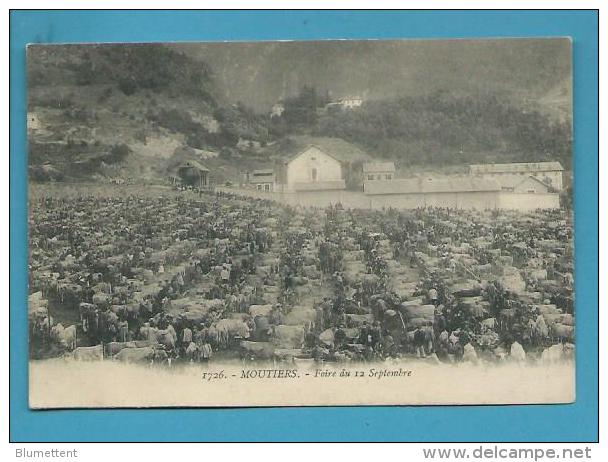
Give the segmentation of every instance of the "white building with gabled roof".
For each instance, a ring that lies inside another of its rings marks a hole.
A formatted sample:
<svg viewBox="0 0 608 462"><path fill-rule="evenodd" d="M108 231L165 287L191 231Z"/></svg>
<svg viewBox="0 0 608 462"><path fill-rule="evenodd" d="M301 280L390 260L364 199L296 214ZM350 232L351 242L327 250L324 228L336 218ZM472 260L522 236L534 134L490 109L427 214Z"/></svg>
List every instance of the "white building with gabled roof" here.
<svg viewBox="0 0 608 462"><path fill-rule="evenodd" d="M288 190L302 191L307 190L321 190L344 189L346 188L342 170L342 163L338 158L316 146L311 145L293 156L288 160L286 172L286 185Z"/></svg>
<svg viewBox="0 0 608 462"><path fill-rule="evenodd" d="M360 188L362 171L361 165L372 160L370 156L356 146L344 140L337 138L301 136L292 136L283 153L285 159L277 170L277 181L282 191L311 191L338 190Z"/></svg>

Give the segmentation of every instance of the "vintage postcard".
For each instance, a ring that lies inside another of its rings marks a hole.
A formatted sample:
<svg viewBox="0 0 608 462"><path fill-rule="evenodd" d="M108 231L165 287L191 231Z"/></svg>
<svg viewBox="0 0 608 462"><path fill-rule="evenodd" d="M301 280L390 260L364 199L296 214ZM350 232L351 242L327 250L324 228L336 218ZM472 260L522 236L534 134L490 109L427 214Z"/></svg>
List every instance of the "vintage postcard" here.
<svg viewBox="0 0 608 462"><path fill-rule="evenodd" d="M540 39L244 42L207 43L30 45L27 50L29 206L29 396L31 408L493 404L567 403L575 400L575 334L572 184L572 47L569 38Z"/></svg>

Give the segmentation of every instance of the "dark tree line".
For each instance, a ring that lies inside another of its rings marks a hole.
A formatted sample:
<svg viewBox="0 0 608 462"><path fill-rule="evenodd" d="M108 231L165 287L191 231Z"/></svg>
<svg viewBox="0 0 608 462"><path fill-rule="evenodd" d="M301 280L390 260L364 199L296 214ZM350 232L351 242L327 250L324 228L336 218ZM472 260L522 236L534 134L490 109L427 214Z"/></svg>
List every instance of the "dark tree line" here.
<svg viewBox="0 0 608 462"><path fill-rule="evenodd" d="M170 94L185 94L199 98L214 106L216 102L212 95L213 87L213 80L211 70L204 62L194 61L185 55L158 44L142 44L133 46L99 45L85 51L81 54L80 59L68 65L73 73L77 85L86 85L104 83L114 84L126 95L131 95L142 90L149 90L157 93L164 92Z"/></svg>
<svg viewBox="0 0 608 462"><path fill-rule="evenodd" d="M571 121L557 121L536 110L527 110L494 95L456 96L446 92L439 92L429 95L403 97L396 100L368 101L360 108L352 110L323 110L328 100L320 97L314 88L304 87L298 96L285 100L285 109L282 117L271 119L270 131L274 136L282 136L293 133L308 133L316 135L342 138L362 146L375 155L420 164L454 164L492 161L496 162L558 160L567 168L570 164L572 146Z"/></svg>

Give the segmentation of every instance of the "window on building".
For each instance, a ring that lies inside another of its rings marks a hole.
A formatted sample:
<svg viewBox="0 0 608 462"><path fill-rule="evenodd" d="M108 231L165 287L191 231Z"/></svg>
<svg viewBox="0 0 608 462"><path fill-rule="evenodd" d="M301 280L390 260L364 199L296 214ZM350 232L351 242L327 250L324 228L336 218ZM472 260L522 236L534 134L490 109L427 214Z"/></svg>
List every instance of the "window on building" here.
<svg viewBox="0 0 608 462"><path fill-rule="evenodd" d="M370 180L374 180L374 175L370 174L368 174L367 179Z"/></svg>
<svg viewBox="0 0 608 462"><path fill-rule="evenodd" d="M257 188L258 190L262 190L262 185L261 184L257 184Z"/></svg>
<svg viewBox="0 0 608 462"><path fill-rule="evenodd" d="M264 190L266 191L270 191L270 186L271 185L267 184L265 185L264 186Z"/></svg>
<svg viewBox="0 0 608 462"><path fill-rule="evenodd" d="M527 192L530 193L535 193L535 190L533 189L528 189Z"/></svg>
<svg viewBox="0 0 608 462"><path fill-rule="evenodd" d="M312 168L311 173L311 177L313 182L316 182L317 180L317 170L316 168Z"/></svg>
<svg viewBox="0 0 608 462"><path fill-rule="evenodd" d="M392 174L386 174L385 177L386 180L391 180L392 178Z"/></svg>

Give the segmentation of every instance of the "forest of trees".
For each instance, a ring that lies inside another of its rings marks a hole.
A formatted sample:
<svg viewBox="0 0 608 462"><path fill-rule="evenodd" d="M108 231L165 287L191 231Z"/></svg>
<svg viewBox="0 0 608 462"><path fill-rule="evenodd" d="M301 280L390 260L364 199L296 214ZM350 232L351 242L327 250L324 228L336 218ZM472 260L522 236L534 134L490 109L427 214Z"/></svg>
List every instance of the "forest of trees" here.
<svg viewBox="0 0 608 462"><path fill-rule="evenodd" d="M179 93L198 97L213 105L217 104L212 94L212 78L210 68L203 62L193 64L192 60L184 55L161 45L142 44L127 47L121 46L100 46L98 52L84 52L80 61L73 66L76 80L78 85L87 85L93 83L115 83L125 95L130 95L140 90L147 89L156 92Z"/></svg>
<svg viewBox="0 0 608 462"><path fill-rule="evenodd" d="M284 102L285 110L282 117L271 119L270 132L275 136L299 133L342 138L361 146L374 155L385 158L398 159L416 164L456 164L460 163L559 160L567 169L570 163L572 144L571 123L554 120L538 111L529 111L513 105L491 94L462 97L440 92L426 96L410 96L388 101L368 101L360 108L352 110L324 111L326 100L320 97L313 88L305 87L299 95Z"/></svg>

